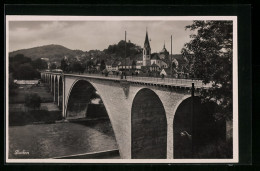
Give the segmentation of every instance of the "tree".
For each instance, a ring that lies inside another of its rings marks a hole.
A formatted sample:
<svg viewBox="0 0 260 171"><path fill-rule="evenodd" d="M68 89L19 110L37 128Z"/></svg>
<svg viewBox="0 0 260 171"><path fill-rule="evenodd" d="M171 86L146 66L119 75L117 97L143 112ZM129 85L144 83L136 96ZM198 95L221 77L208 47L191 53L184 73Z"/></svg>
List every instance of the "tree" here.
<svg viewBox="0 0 260 171"><path fill-rule="evenodd" d="M56 69L57 67L55 63L51 63L50 68L51 69Z"/></svg>
<svg viewBox="0 0 260 171"><path fill-rule="evenodd" d="M20 63L18 64L30 63L32 61L31 58L27 57L22 54L18 54L13 57L10 57L9 61L10 63L15 62Z"/></svg>
<svg viewBox="0 0 260 171"><path fill-rule="evenodd" d="M40 78L40 73L34 69L30 63L24 63L26 64L22 64L17 67L14 72L13 75L15 79L25 80L29 80L37 78Z"/></svg>
<svg viewBox="0 0 260 171"><path fill-rule="evenodd" d="M41 103L41 98L38 94L34 93L32 94L26 94L25 99L25 106L31 108L35 109L40 107Z"/></svg>
<svg viewBox="0 0 260 171"><path fill-rule="evenodd" d="M207 92L206 90L202 91L201 96L204 102L215 101L218 105L216 115L229 119L232 118L232 60L233 48L232 50L233 42L232 38L233 36L233 25L232 21L193 21L193 24L186 26L186 29L196 32L190 36L192 39L190 42L185 44L182 50L182 55L189 60L189 64L190 74L198 78L202 79L204 84L212 82L212 86Z"/></svg>
<svg viewBox="0 0 260 171"><path fill-rule="evenodd" d="M36 69L42 70L43 69L47 69L48 67L48 66L47 62L39 58L33 61L32 62L32 66Z"/></svg>
<svg viewBox="0 0 260 171"><path fill-rule="evenodd" d="M94 64L92 60L88 60L90 61L87 61L86 65L86 69L89 70L94 67Z"/></svg>
<svg viewBox="0 0 260 171"><path fill-rule="evenodd" d="M103 71L106 67L105 61L103 60L102 59L100 66L100 70Z"/></svg>
<svg viewBox="0 0 260 171"><path fill-rule="evenodd" d="M61 62L60 69L66 72L69 71L69 66L65 60L66 59L62 59Z"/></svg>
<svg viewBox="0 0 260 171"><path fill-rule="evenodd" d="M83 67L81 63L77 61L73 61L70 66L71 71L76 72L83 72L85 68Z"/></svg>

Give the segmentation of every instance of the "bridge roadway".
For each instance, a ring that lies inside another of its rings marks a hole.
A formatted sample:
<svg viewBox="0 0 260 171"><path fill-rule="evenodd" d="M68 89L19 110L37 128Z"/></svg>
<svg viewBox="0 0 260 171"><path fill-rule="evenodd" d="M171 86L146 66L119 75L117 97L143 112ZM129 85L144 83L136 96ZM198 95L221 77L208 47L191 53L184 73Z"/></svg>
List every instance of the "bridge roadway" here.
<svg viewBox="0 0 260 171"><path fill-rule="evenodd" d="M204 84L201 80L191 79L184 79L172 78L164 77L166 78L156 77L150 77L132 76L128 76L121 78L121 76L119 75L112 75L110 74L107 76L100 74L91 74L85 73L81 74L75 73L64 73L64 75L80 77L97 78L111 80L126 80L130 82L146 83L151 84L159 85L176 86L180 87L191 88L193 82L196 89L204 88L208 88L212 86L212 83Z"/></svg>
<svg viewBox="0 0 260 171"><path fill-rule="evenodd" d="M64 118L70 118L76 115L82 117L86 117L89 99L95 89L102 99L112 126L119 149L120 157L124 159L155 159L166 158L171 159L178 155L177 150L184 147L178 147L179 135L181 130L190 130L188 126L191 122L191 104L196 102L194 110L194 118L202 118L201 114L209 115L207 112L208 108L203 107L197 99L191 99L191 83L194 82L195 86L195 96L199 94L199 89L209 88L211 85L204 85L201 81L197 80L165 78L131 76L121 79L121 76L112 75L104 76L106 75L90 74L60 73L41 72L42 81L49 84L54 97L54 102L62 100L58 105L62 105L62 113ZM199 126L203 126L204 121L201 121Z"/></svg>

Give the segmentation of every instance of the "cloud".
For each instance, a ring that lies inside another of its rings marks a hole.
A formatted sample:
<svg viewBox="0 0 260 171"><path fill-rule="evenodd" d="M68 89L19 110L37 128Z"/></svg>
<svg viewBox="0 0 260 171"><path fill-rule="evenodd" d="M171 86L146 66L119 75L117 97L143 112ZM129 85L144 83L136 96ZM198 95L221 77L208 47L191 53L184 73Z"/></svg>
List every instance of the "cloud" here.
<svg viewBox="0 0 260 171"><path fill-rule="evenodd" d="M98 49L102 50L106 48L111 44L115 44L124 39L125 30L127 30L127 40L130 40L138 45L143 46L145 36L146 28L148 29L149 38L151 39L151 43L152 52L159 51L162 49L165 40L167 50L170 50L170 36L173 35L173 53L179 53L185 42L190 41L189 35L192 33L189 31L185 31L185 26L191 24L193 21L36 21L12 21L12 24L10 21L9 38L9 43L10 51L44 45L51 44L59 44L71 49L80 49L85 51L93 49Z"/></svg>

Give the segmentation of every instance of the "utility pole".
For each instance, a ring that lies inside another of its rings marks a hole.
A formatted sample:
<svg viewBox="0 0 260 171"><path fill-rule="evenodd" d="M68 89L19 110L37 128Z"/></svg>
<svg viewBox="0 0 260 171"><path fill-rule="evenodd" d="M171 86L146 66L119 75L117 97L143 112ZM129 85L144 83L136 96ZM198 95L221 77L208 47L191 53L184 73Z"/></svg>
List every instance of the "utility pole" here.
<svg viewBox="0 0 260 171"><path fill-rule="evenodd" d="M125 73L125 80L126 78L126 30L125 33L125 70L124 75Z"/></svg>
<svg viewBox="0 0 260 171"><path fill-rule="evenodd" d="M193 128L194 124L193 125L194 110L194 92L195 88L194 87L194 83L192 83L191 92L191 156L193 159L194 147L194 143L193 145L194 141L193 140L194 136L194 132Z"/></svg>
<svg viewBox="0 0 260 171"><path fill-rule="evenodd" d="M171 79L172 77L172 34L171 37L171 56L170 60L171 70Z"/></svg>

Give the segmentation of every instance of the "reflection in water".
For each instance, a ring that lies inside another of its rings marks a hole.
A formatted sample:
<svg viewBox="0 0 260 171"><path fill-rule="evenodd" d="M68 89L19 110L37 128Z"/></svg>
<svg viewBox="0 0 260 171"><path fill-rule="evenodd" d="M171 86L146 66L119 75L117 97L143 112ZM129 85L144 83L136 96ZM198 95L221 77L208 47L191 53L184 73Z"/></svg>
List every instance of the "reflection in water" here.
<svg viewBox="0 0 260 171"><path fill-rule="evenodd" d="M111 125L108 119L103 120L89 121L82 122L47 124L37 125L15 126L9 128L9 158L50 158L69 155L80 154L84 153L95 152L107 150L118 149ZM14 154L16 150L24 151L23 150L30 152L28 154L22 154L16 155Z"/></svg>

